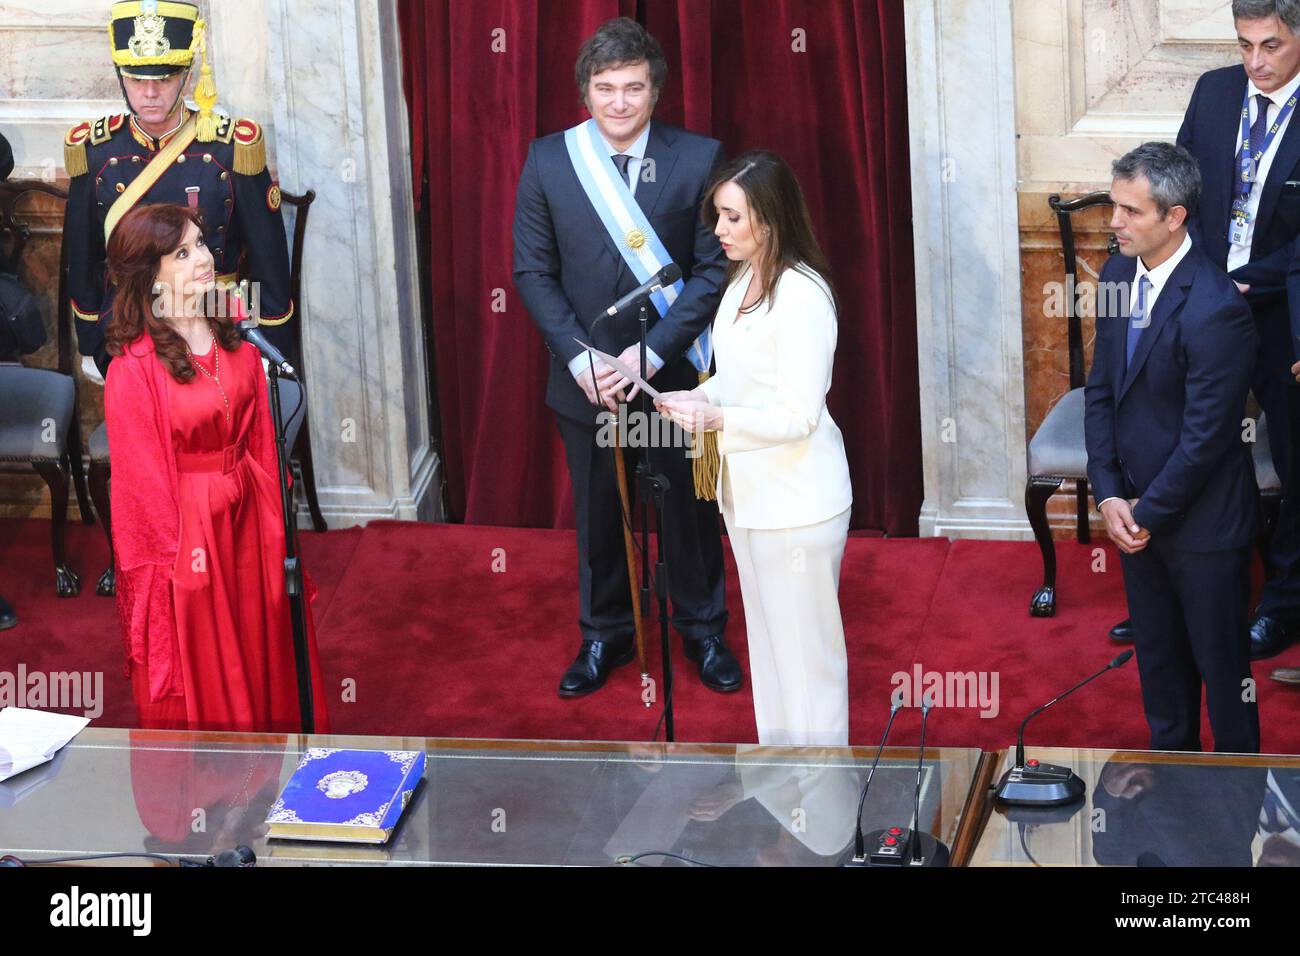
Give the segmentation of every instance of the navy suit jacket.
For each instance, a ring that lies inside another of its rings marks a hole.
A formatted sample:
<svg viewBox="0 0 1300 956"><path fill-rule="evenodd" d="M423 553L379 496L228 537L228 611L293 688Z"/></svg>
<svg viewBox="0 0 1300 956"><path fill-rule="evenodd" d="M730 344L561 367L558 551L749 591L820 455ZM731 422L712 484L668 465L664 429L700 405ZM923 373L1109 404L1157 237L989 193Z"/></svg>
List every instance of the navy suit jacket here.
<svg viewBox="0 0 1300 956"><path fill-rule="evenodd" d="M585 194L569 158L562 131L532 142L518 185L514 230L514 282L551 355L547 404L559 413L577 420L595 422L599 409L588 401L566 365L583 350L573 340L576 336L614 355L638 341L638 308L601 321L592 341L593 319L640 283L626 264ZM685 356L689 346L713 320L725 274L725 256L711 228L700 219L700 203L723 156L719 141L652 120L644 158L654 161L654 178L639 180L634 197L681 271L686 285L666 316L660 317L651 303L646 344L666 362L653 381L658 390L693 389L699 377Z"/></svg>
<svg viewBox="0 0 1300 956"><path fill-rule="evenodd" d="M1176 141L1191 152L1200 165L1203 187L1199 210L1193 210L1188 230L1212 262L1225 270L1229 248L1227 229L1238 174L1235 161L1241 130L1241 110L1249 78L1240 64L1206 72L1197 82ZM1257 310L1262 306L1282 307L1289 273L1296 259L1297 237L1300 233L1300 114L1299 105L1275 147L1272 163L1260 197L1252 240L1250 262L1231 273L1234 280L1252 286L1247 295Z"/></svg>
<svg viewBox="0 0 1300 956"><path fill-rule="evenodd" d="M1098 503L1109 497L1138 498L1134 520L1170 547L1186 551L1216 551L1248 545L1255 529L1257 491L1248 443L1242 441L1242 421L1257 348L1257 333L1250 309L1227 275L1194 244L1163 287L1130 363L1125 362L1130 294L1136 271L1136 258L1112 256L1102 269L1098 293L1095 348L1092 368L1085 389L1085 429L1089 479Z"/></svg>

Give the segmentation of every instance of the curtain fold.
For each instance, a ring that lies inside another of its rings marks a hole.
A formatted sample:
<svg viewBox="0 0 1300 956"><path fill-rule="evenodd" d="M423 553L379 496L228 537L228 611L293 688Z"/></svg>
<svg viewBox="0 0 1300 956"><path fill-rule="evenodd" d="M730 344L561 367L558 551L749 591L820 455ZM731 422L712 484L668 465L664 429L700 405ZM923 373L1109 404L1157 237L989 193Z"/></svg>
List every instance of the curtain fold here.
<svg viewBox="0 0 1300 956"><path fill-rule="evenodd" d="M831 262L842 313L830 409L844 432L854 487L852 527L914 536L922 499L920 434L906 84L902 5L893 0L432 0L399 0L415 181L428 175L429 188L416 197L429 211L433 323L446 470L453 517L468 523L544 527L572 527L571 493L552 415L543 402L548 355L511 284L511 229L516 181L530 140L585 119L572 68L581 41L609 16L637 16L663 44L670 75L655 117L719 138L730 157L750 148L772 148L789 161L804 188L818 237Z"/></svg>

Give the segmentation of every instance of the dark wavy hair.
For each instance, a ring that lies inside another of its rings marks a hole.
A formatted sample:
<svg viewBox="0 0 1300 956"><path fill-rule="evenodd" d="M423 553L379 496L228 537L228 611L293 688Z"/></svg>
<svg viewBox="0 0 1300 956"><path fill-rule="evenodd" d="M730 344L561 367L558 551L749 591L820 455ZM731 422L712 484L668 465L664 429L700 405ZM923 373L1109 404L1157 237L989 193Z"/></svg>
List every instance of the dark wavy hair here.
<svg viewBox="0 0 1300 956"><path fill-rule="evenodd" d="M155 315L154 304L157 297L154 287L162 259L180 247L188 224L193 223L203 232L204 224L198 213L176 204L153 204L134 208L123 217L114 230L107 246L108 277L115 287L111 317L105 330L106 346L109 355L120 356L128 345L147 332L152 339L158 356L173 378L182 383L189 382L196 374L187 354L186 342L167 321ZM216 296L204 296L204 310L217 342L225 351L232 352L240 348L241 340L233 322L217 314Z"/></svg>
<svg viewBox="0 0 1300 956"><path fill-rule="evenodd" d="M643 62L647 62L653 96L657 101L667 79L668 66L660 44L643 26L626 16L606 21L584 42L575 65L575 77L582 101L586 103L588 86L592 76L605 70Z"/></svg>
<svg viewBox="0 0 1300 956"><path fill-rule="evenodd" d="M777 154L768 150L753 150L742 154L720 168L705 195L701 208L701 218L710 227L716 223L715 197L718 189L727 182L734 182L745 193L753 229L770 228L770 235L760 250L758 266L764 277L761 296L751 309L770 303L782 274L789 268L814 273L823 280L830 291L831 302L838 314L838 303L830 277L829 264L814 235L809 212L801 189L791 167ZM729 285L744 267L745 262L729 261L726 280Z"/></svg>

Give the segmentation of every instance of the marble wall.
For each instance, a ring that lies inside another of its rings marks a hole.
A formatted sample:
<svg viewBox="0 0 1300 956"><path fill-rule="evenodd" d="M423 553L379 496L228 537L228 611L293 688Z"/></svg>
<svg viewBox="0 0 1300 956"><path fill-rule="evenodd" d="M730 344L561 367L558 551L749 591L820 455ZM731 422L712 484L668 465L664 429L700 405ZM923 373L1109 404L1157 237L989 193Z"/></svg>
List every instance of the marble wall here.
<svg viewBox="0 0 1300 956"><path fill-rule="evenodd" d="M209 56L220 93L219 105L237 116L250 116L265 127L272 170L287 192L316 191L307 234L299 318L303 325L312 441L322 510L333 527L380 518L436 518L439 461L431 444L425 344L415 267L416 247L411 214L408 129L401 83L399 40L394 3L383 0L199 0L210 29ZM106 0L5 0L0 9L0 126L15 148L18 176L63 179L61 143L68 128L79 121L123 109L108 55ZM40 485L0 476L0 513L49 513ZM86 426L93 427L100 417L98 387L83 383ZM57 217L41 220L42 237L52 246L58 233Z"/></svg>

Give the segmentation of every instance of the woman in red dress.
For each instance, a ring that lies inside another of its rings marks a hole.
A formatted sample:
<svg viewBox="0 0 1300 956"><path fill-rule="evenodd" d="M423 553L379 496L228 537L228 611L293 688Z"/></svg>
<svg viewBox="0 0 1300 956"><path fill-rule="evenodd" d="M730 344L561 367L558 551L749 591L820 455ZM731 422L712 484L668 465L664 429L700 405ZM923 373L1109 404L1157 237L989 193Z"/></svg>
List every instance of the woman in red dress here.
<svg viewBox="0 0 1300 956"><path fill-rule="evenodd" d="M213 259L204 243L200 218L182 206L160 204L135 208L118 223L107 246L108 274L117 291L106 337L111 361L105 388L105 413L112 459L111 502L119 613L127 646L128 668L142 727L279 732L301 730L289 605L283 576L284 538L276 451L264 372L256 347L243 342L231 321L218 315ZM329 731L310 609L307 618L316 732Z"/></svg>

